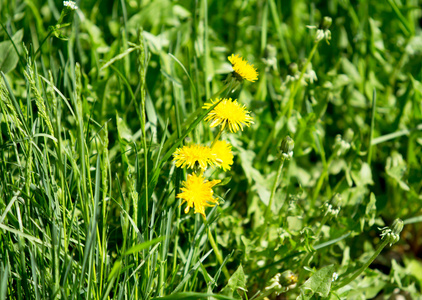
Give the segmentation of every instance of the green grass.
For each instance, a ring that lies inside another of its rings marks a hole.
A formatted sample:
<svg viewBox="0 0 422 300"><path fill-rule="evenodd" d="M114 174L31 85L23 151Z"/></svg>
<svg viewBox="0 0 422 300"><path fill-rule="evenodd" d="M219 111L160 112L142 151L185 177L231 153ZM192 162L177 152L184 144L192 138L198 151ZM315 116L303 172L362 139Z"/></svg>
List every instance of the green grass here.
<svg viewBox="0 0 422 300"><path fill-rule="evenodd" d="M292 0L230 1L155 0L151 1L80 1L77 12L65 11L60 0L0 0L0 299L265 299L386 299L399 294L415 300L422 294L422 131L422 59L421 2L416 0L358 1L341 0L319 1ZM218 132L203 121L207 113L201 105L218 97L232 97L248 107L255 123L238 133L223 132L222 137L233 145L234 163L230 171L208 169L205 177L224 181L213 189L220 205L207 209L206 221L198 214L184 212L185 205L176 197L191 170L176 168L171 156L177 148L190 143L210 144ZM232 87L225 81L232 68L226 57L238 53L258 68L259 80ZM318 26L325 16L332 18L330 41L316 39ZM279 146L288 135L294 140L293 157L284 160ZM385 238L381 237L398 217L404 221L404 228Z"/></svg>

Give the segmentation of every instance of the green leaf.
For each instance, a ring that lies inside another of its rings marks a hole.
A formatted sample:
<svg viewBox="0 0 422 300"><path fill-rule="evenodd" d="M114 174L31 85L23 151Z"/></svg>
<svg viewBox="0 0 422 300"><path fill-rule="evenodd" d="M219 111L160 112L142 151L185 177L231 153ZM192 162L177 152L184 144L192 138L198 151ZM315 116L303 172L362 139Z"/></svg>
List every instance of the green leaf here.
<svg viewBox="0 0 422 300"><path fill-rule="evenodd" d="M177 293L162 297L153 298L153 300L157 299L162 300L177 300L181 299L188 300L207 299L210 297L212 297L216 299L227 300L231 300L235 299L227 296L218 295L214 294L199 293L193 292L184 292L182 293Z"/></svg>
<svg viewBox="0 0 422 300"><path fill-rule="evenodd" d="M142 243L136 245L132 247L124 253L125 256L131 254L135 253L148 248L153 245L164 240L165 238L165 236L161 236L152 240Z"/></svg>
<svg viewBox="0 0 422 300"><path fill-rule="evenodd" d="M323 297L327 297L329 293L331 288L332 278L334 271L334 265L329 265L319 270L310 277L301 287L301 294L303 299L310 299L315 293Z"/></svg>
<svg viewBox="0 0 422 300"><path fill-rule="evenodd" d="M373 185L374 183L372 179L372 172L370 166L366 163L359 164L359 162L358 162L353 165L353 168L351 174L353 180L357 186Z"/></svg>
<svg viewBox="0 0 422 300"><path fill-rule="evenodd" d="M288 230L296 232L303 228L303 217L301 216L288 216L287 219Z"/></svg>
<svg viewBox="0 0 422 300"><path fill-rule="evenodd" d="M368 224L370 226L372 226L374 223L377 210L376 205L376 198L374 194L372 193L371 192L370 199L370 200L366 207L365 213L368 219L369 219Z"/></svg>
<svg viewBox="0 0 422 300"><path fill-rule="evenodd" d="M246 288L246 278L243 269L242 265L240 265L230 278L227 285L223 288L222 293L228 296L233 297L236 299L242 299L242 295L244 295L243 291L247 291ZM237 292L240 297L234 296L233 295L234 291L238 291Z"/></svg>
<svg viewBox="0 0 422 300"><path fill-rule="evenodd" d="M232 178L230 175L229 177L225 177L221 182L216 185L217 186L223 186L227 185L231 180Z"/></svg>
<svg viewBox="0 0 422 300"><path fill-rule="evenodd" d="M8 41L4 41L0 43L0 71L1 71L6 74L7 73L15 69L19 61L19 55L16 51L11 41L9 39ZM12 39L15 46L19 45L21 43L23 36L23 28L15 33Z"/></svg>
<svg viewBox="0 0 422 300"><path fill-rule="evenodd" d="M404 180L404 176L407 170L407 165L401 154L396 152L393 152L391 156L387 158L386 167L386 171L387 175L395 181L397 182L401 189L406 190L404 191L409 191L410 189L406 182Z"/></svg>
<svg viewBox="0 0 422 300"><path fill-rule="evenodd" d="M133 134L131 130L128 126L126 122L121 117L116 114L117 128L119 138L123 139L128 142L131 142L132 140Z"/></svg>

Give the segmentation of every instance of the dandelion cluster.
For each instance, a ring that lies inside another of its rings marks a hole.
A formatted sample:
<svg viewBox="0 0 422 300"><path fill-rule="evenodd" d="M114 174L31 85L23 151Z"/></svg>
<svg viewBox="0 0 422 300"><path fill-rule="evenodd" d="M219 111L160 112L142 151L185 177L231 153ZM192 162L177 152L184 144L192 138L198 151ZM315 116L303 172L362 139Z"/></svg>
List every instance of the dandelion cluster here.
<svg viewBox="0 0 422 300"><path fill-rule="evenodd" d="M187 203L184 212L188 213L192 207L195 213L201 214L205 220L206 216L205 211L206 207L212 207L218 204L218 200L213 197L213 192L212 188L222 180L208 180L204 177L204 173L208 167L214 167L229 171L233 163L234 156L232 150L232 145L226 141L219 139L225 129L229 130L232 134L240 130L243 131L244 126L248 127L253 123L253 119L245 106L230 98L217 98L203 105L203 109L210 110L204 120L210 123L210 128L219 127L219 132L216 136L210 147L198 144L187 145L177 149L172 156L176 166L182 168L193 169L193 173L188 175L187 180L182 183L181 191L176 197L182 200L181 204ZM234 76L228 77L233 81L228 83L227 87L231 86L232 82L247 80L252 82L258 79L258 74L255 69L238 55L233 55L228 58L233 66L233 70Z"/></svg>

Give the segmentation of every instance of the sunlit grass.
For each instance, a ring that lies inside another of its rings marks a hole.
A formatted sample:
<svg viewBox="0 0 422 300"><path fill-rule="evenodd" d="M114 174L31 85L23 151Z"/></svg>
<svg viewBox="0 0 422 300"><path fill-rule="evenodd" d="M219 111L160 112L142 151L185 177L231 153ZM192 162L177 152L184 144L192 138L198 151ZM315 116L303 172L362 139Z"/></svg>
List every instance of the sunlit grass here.
<svg viewBox="0 0 422 300"><path fill-rule="evenodd" d="M421 34L419 1L358 2L348 1L311 2L307 1L90 1L0 1L0 283L0 299L279 299L307 299L313 298L346 299L404 297L417 299L422 292L420 246L422 173Z"/></svg>

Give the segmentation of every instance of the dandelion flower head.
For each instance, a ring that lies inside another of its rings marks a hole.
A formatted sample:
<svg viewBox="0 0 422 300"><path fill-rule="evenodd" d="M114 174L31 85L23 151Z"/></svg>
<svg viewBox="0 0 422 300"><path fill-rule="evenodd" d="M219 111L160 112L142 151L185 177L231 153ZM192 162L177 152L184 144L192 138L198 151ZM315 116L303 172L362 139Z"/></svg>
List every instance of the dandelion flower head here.
<svg viewBox="0 0 422 300"><path fill-rule="evenodd" d="M181 189L182 193L177 194L177 198L183 199L182 204L186 202L188 203L184 211L188 213L190 209L194 207L194 213L199 213L206 217L205 212L205 207L212 207L219 204L218 203L217 199L213 197L213 192L212 187L222 181L216 180L208 181L201 175L191 174L193 175L188 175L187 180L183 182L183 186Z"/></svg>
<svg viewBox="0 0 422 300"><path fill-rule="evenodd" d="M231 132L237 132L239 129L243 131L243 125L250 126L250 124L253 124L253 118L249 114L244 105L240 105L235 99L234 102L231 98L227 99L222 99L211 100L211 103L207 103L203 105L203 109L208 109L221 100L222 101L212 110L210 111L204 121L211 121L210 127L215 127L221 125L223 129L227 127L229 128Z"/></svg>
<svg viewBox="0 0 422 300"><path fill-rule="evenodd" d="M225 171L230 170L231 166L233 163L233 154L231 150L231 144L225 141L221 140L219 140L214 144L212 148L212 152L216 154L217 158L217 162L219 163L221 168Z"/></svg>
<svg viewBox="0 0 422 300"><path fill-rule="evenodd" d="M236 78L248 80L248 81L253 82L257 80L258 78L258 74L256 70L253 65L248 63L248 62L238 55L236 55L232 54L232 55L228 57L228 59L231 63L234 71L236 75Z"/></svg>
<svg viewBox="0 0 422 300"><path fill-rule="evenodd" d="M218 165L216 155L212 152L210 147L198 145L194 145L184 146L181 148L176 149L175 153L173 154L175 163L177 167L182 167L194 168L198 164L203 171L210 165Z"/></svg>

